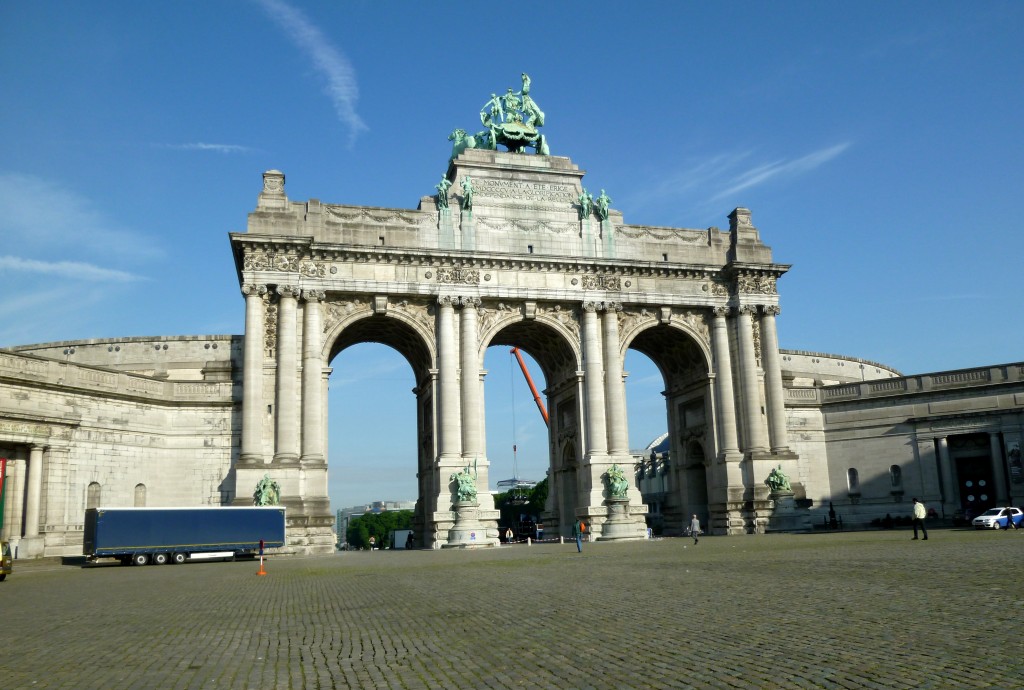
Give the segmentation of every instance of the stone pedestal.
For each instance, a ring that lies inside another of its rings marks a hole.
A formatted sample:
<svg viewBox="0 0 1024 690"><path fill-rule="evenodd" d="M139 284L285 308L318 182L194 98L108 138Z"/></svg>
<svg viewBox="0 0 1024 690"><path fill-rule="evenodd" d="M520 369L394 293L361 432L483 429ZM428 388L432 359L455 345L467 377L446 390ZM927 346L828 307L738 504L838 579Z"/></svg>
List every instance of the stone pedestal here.
<svg viewBox="0 0 1024 690"><path fill-rule="evenodd" d="M812 527L809 512L805 509L798 508L795 503L793 491L776 491L769 494L770 510L767 521L766 532L784 532L811 531Z"/></svg>
<svg viewBox="0 0 1024 690"><path fill-rule="evenodd" d="M18 545L18 559L33 558L40 558L44 556L44 537L40 535L34 536L22 537Z"/></svg>
<svg viewBox="0 0 1024 690"><path fill-rule="evenodd" d="M453 504L454 511L456 516L454 525L448 531L448 539L442 548L478 548L494 546L498 545L498 540L488 536L486 528L479 518L479 502L458 501Z"/></svg>
<svg viewBox="0 0 1024 690"><path fill-rule="evenodd" d="M629 500L626 496L621 498L610 498L605 501L608 511L608 519L603 523L601 536L596 540L604 541L639 538L636 526L629 513Z"/></svg>

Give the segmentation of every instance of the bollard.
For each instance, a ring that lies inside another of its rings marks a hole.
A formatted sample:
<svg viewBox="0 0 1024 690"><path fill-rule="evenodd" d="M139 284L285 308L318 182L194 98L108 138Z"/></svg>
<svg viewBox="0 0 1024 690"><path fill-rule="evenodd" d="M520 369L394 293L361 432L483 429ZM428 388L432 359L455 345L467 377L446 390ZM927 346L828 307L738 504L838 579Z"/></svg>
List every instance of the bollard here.
<svg viewBox="0 0 1024 690"><path fill-rule="evenodd" d="M527 544L528 546L532 545L532 539L529 537L527 537Z"/></svg>
<svg viewBox="0 0 1024 690"><path fill-rule="evenodd" d="M264 568L264 540L261 539L259 543L260 568L257 574L259 576L264 576L267 574Z"/></svg>

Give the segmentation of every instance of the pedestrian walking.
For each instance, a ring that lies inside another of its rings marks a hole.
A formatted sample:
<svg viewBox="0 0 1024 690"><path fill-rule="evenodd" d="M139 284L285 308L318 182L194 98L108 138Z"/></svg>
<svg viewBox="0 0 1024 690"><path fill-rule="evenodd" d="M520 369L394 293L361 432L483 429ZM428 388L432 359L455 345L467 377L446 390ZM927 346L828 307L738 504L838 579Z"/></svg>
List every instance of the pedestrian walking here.
<svg viewBox="0 0 1024 690"><path fill-rule="evenodd" d="M912 499L913 501L913 520L914 536L912 540L918 540L918 528L920 527L924 540L928 539L927 533L924 522L927 514L927 508L916 497Z"/></svg>
<svg viewBox="0 0 1024 690"><path fill-rule="evenodd" d="M1004 508L1003 514L1007 519L1007 526L1003 529L1007 530L1011 529L1017 530L1018 528L1014 521L1014 509L1010 507Z"/></svg>
<svg viewBox="0 0 1024 690"><path fill-rule="evenodd" d="M578 552L582 552L582 536L586 529L585 523L578 518L575 522L573 529L573 535L576 541Z"/></svg>
<svg viewBox="0 0 1024 690"><path fill-rule="evenodd" d="M694 540L695 546L698 542L698 538L701 532L700 522L696 514L693 514L690 524L689 531Z"/></svg>

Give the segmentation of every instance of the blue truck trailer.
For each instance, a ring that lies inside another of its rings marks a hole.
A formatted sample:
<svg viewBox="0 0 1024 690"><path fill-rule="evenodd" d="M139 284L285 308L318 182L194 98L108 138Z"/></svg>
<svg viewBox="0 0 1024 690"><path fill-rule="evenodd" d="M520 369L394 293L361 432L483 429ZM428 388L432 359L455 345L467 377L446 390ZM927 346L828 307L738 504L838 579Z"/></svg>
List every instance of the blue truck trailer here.
<svg viewBox="0 0 1024 690"><path fill-rule="evenodd" d="M90 562L100 558L116 558L126 565L181 563L191 560L257 555L262 544L265 548L281 548L285 542L285 509L280 506L258 507L142 508L102 508L88 509L85 516L83 552Z"/></svg>

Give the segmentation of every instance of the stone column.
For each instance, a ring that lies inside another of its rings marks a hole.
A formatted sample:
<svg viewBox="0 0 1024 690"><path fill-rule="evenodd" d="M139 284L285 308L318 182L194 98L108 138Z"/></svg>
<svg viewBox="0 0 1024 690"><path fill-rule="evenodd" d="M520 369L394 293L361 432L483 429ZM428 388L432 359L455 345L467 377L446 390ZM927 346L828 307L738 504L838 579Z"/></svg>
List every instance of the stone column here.
<svg viewBox="0 0 1024 690"><path fill-rule="evenodd" d="M40 445L31 445L27 473L27 491L25 515L25 530L24 537L29 538L39 536L39 523L43 470L43 453L44 447Z"/></svg>
<svg viewBox="0 0 1024 690"><path fill-rule="evenodd" d="M23 459L8 459L8 477L5 502L7 513L3 525L3 533L15 546L19 543L22 536L22 526L24 511L26 483L25 479L27 461Z"/></svg>
<svg viewBox="0 0 1024 690"><path fill-rule="evenodd" d="M455 459L461 456L461 434L459 400L458 365L458 352L455 340L454 315L454 303L458 299L450 296L440 296L439 301L437 333L440 420L438 425L440 441L440 456L444 459Z"/></svg>
<svg viewBox="0 0 1024 690"><path fill-rule="evenodd" d="M781 312L779 306L767 305L762 307L763 315L761 321L762 329L761 338L762 362L765 374L765 389L768 412L768 426L771 451L776 452L788 450L784 396L775 317Z"/></svg>
<svg viewBox="0 0 1024 690"><path fill-rule="evenodd" d="M242 292L245 296L245 329L243 359L242 424L240 456L239 460L241 464L254 464L263 462L262 436L263 376L263 357L265 323L264 298L268 289L263 285L246 284L242 286Z"/></svg>
<svg viewBox="0 0 1024 690"><path fill-rule="evenodd" d="M324 464L323 398L323 363L321 357L321 315L320 302L325 296L324 291L310 290L303 290L302 294L304 301L302 387L302 424L301 459L303 463Z"/></svg>
<svg viewBox="0 0 1024 690"><path fill-rule="evenodd" d="M995 498L998 505L1010 505L1011 503L1006 481L1006 463L999 432L989 432L990 444L991 463L994 481L994 486Z"/></svg>
<svg viewBox="0 0 1024 690"><path fill-rule="evenodd" d="M460 301L462 306L460 326L461 372L462 434L462 454L467 463L477 460L483 453L481 420L483 416L478 345L478 310L481 300L475 297L462 297Z"/></svg>
<svg viewBox="0 0 1024 690"><path fill-rule="evenodd" d="M606 417L600 335L597 320L598 303L586 302L583 306L583 329L585 413L587 436L587 445L584 449L584 457L605 456L607 451L606 442Z"/></svg>
<svg viewBox="0 0 1024 690"><path fill-rule="evenodd" d="M756 360L753 338L751 314L755 311L756 307L752 305L739 306L739 312L736 323L738 348L740 359L740 374L743 403L745 437L744 442L744 451L767 451L764 426L762 422Z"/></svg>
<svg viewBox="0 0 1024 690"><path fill-rule="evenodd" d="M729 312L729 307L715 307L712 331L712 343L715 361L715 394L717 407L720 456L739 455L738 438L729 341L726 318Z"/></svg>
<svg viewBox="0 0 1024 690"><path fill-rule="evenodd" d="M299 289L293 286L281 285L276 288L279 296L276 385L276 441L274 462L295 462L299 459L297 433L299 424L297 378L298 371L296 313Z"/></svg>
<svg viewBox="0 0 1024 690"><path fill-rule="evenodd" d="M629 455L627 415L618 325L618 312L622 309L621 304L607 303L603 321L603 332L604 338L603 347L605 378L604 383L607 414L608 451L611 456L624 457Z"/></svg>
<svg viewBox="0 0 1024 690"><path fill-rule="evenodd" d="M952 509L957 508L957 491L953 469L949 452L947 437L943 436L936 439L937 443L939 461L943 490L943 508L948 506Z"/></svg>

